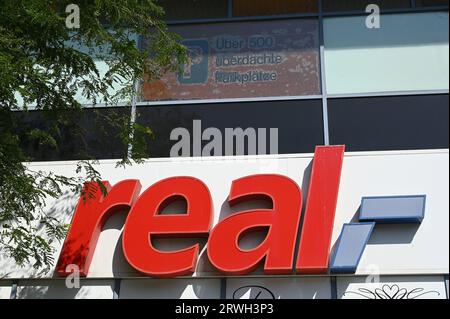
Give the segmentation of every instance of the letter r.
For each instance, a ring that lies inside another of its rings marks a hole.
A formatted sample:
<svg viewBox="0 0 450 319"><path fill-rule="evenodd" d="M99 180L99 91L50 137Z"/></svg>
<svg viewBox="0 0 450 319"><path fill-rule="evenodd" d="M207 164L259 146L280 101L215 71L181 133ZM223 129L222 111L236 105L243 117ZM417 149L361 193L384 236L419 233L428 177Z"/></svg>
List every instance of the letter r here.
<svg viewBox="0 0 450 319"><path fill-rule="evenodd" d="M89 270L90 265L101 230L104 224L109 217L116 212L130 209L136 201L141 189L141 183L137 180L126 180L116 184L113 188L107 181L102 182L108 192L107 196L103 196L101 189L96 182L91 182L85 183L83 191L84 194L88 193L92 195L91 198L80 196L71 225L68 235L64 243L56 268L57 273L61 276L67 276L71 273L66 273L66 265L74 264L79 267L81 276L86 276Z"/></svg>

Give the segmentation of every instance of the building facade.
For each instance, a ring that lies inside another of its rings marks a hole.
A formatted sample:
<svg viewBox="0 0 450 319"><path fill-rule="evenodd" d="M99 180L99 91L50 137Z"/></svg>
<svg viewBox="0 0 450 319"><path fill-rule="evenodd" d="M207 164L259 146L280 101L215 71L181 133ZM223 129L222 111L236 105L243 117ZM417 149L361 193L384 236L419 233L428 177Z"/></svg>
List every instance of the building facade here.
<svg viewBox="0 0 450 319"><path fill-rule="evenodd" d="M43 149L31 144L22 145L36 161L28 165L37 169L69 175L74 173L77 161L89 153L99 160L98 169L113 188L124 180L140 180L140 197L126 209L119 210L95 226L102 228L97 240L87 240L92 261L83 264L61 261L71 242L56 243L58 264L52 269L37 271L30 267L19 268L9 259L0 257L0 298L198 298L389 299L448 298L449 222L449 73L448 0L345 1L327 0L278 1L244 0L164 0L169 28L180 35L189 50L189 61L179 74L168 74L156 82L141 81L138 98L131 108L101 104L86 108L80 122L87 132L82 139L61 135L63 147L58 150ZM190 239L165 229L147 241L156 252L154 262L144 263L145 247L134 257L126 242L132 243L133 218L138 215L146 194L159 194L153 187L169 179L172 193L161 194L161 200L176 197L168 206L154 208L163 217L186 213L192 206L190 188L185 189L176 182L178 177L193 177L210 193L210 199L198 201L203 205L210 203L210 225ZM108 116L130 112L137 123L151 127L157 138L149 140L148 161L124 169L115 167L115 160L130 151L119 143L114 129L103 129L94 110ZM76 228L74 214L82 215L79 198L68 192L66 197L47 203L52 215ZM256 221L247 228L240 222L243 232L235 234L236 246L219 231L242 211L279 216L270 221ZM178 272L164 262L168 254L197 246L194 267ZM240 181L256 176L267 179L255 180L248 192L263 195L235 205L231 198ZM78 288L68 288L66 278L57 267L75 264L86 271ZM23 133L33 127L45 128L46 124L37 110L24 118ZM295 215L279 212L278 196ZM295 230L282 241L283 227L291 227ZM245 257L254 253L260 257L245 263ZM149 266L161 263L162 273ZM173 233L171 238L160 238L165 232ZM137 45L144 46L145 42L137 36ZM100 70L106 66L102 61L97 61Z"/></svg>

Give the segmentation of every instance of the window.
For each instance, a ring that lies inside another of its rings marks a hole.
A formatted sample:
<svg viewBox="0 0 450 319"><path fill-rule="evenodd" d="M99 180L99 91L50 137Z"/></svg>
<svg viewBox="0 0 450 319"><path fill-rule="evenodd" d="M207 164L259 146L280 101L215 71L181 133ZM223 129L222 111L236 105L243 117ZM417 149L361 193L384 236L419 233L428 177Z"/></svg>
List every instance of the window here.
<svg viewBox="0 0 450 319"><path fill-rule="evenodd" d="M305 277L301 278L260 278L256 279L252 278L231 278L227 279L226 296L229 299L331 299L331 290L329 278L311 277Z"/></svg>
<svg viewBox="0 0 450 319"><path fill-rule="evenodd" d="M428 276L382 276L375 282L369 281L362 277L343 277L337 278L337 295L338 299L419 299L446 299L447 294L445 284L441 276ZM418 264L407 266L407 270L411 272L411 268L419 270ZM429 268L432 263L429 262L421 267ZM400 273L404 270L400 269L396 271ZM398 265L394 265L395 269L397 269ZM418 261L423 263L423 260Z"/></svg>
<svg viewBox="0 0 450 319"><path fill-rule="evenodd" d="M387 9L410 8L411 4L411 0L344 0L346 1L338 0L323 0L323 10L326 12L352 11L365 11L366 7L370 4L377 4L381 10Z"/></svg>
<svg viewBox="0 0 450 319"><path fill-rule="evenodd" d="M201 120L201 131L211 127L220 130L223 139L221 144L225 146L225 128L240 128L245 129L252 128L256 131L260 128L266 128L266 154L273 145L269 139L277 137L270 134L270 128L278 128L278 153L282 154L301 153L313 153L316 145L322 145L324 142L323 133L322 99L315 100L284 101L274 102L258 102L184 105L140 107L137 108L137 122L151 128L155 134L156 138L149 141L148 157L170 157L171 148L178 142L170 140L171 132L177 128L186 128L190 133L192 143L193 136L193 120ZM202 141L202 149L209 142ZM191 154L193 154L193 148L191 144ZM247 146L244 154L248 154ZM260 134L256 138L261 139ZM226 154L224 148L222 154Z"/></svg>
<svg viewBox="0 0 450 319"><path fill-rule="evenodd" d="M139 280L129 279L125 279L121 281L120 292L120 299L220 299L220 280L214 279L193 279L189 280L183 279L174 280L148 279Z"/></svg>
<svg viewBox="0 0 450 319"><path fill-rule="evenodd" d="M17 299L113 299L113 287L114 285L113 280L83 280L79 288L68 288L63 280L56 280L32 280L19 282L19 285L17 289Z"/></svg>
<svg viewBox="0 0 450 319"><path fill-rule="evenodd" d="M448 95L420 95L414 96L380 97L329 99L328 104L330 136L331 144L347 144L347 151L372 151L395 150L438 149L444 149L449 147L449 104Z"/></svg>
<svg viewBox="0 0 450 319"><path fill-rule="evenodd" d="M282 14L309 13L313 13L318 11L318 5L317 0L303 0L299 1L287 0L233 0L233 15L238 17L247 16L279 15Z"/></svg>
<svg viewBox="0 0 450 319"><path fill-rule="evenodd" d="M4 280L0 280L0 300L3 299L10 299L11 290L12 282Z"/></svg>
<svg viewBox="0 0 450 319"><path fill-rule="evenodd" d="M318 19L300 19L294 20L235 23L212 24L204 25L187 25L180 27L174 27L170 30L178 33L184 40L184 44L189 48L190 58L180 74L168 74L158 81L144 83L142 89L144 101L179 100L215 99L245 98L283 96L317 95L321 93L320 85L318 27Z"/></svg>
<svg viewBox="0 0 450 319"><path fill-rule="evenodd" d="M433 90L448 90L449 84L449 44L448 13L434 12L427 13L401 14L391 14L382 16L380 29L368 29L365 24L366 16L337 17L325 19L324 24L325 56L325 68L328 94L364 93L392 91Z"/></svg>
<svg viewBox="0 0 450 319"><path fill-rule="evenodd" d="M166 20L183 20L202 19L225 18L228 14L228 0L159 0L158 4L162 6L166 13Z"/></svg>
<svg viewBox="0 0 450 319"><path fill-rule="evenodd" d="M105 118L108 117L117 120L129 118L130 110L123 108L91 108L85 109L80 113L68 114L66 123L62 124L59 131L54 129L51 120L46 118L42 111L18 112L13 112L17 126L16 131L20 140L20 144L26 155L30 157L33 161L55 161L89 159L119 159L125 157L127 147L121 142L119 128L109 124L111 122ZM30 134L35 128L46 132L52 136L58 143L58 149L46 144L41 144L38 140L31 138Z"/></svg>
<svg viewBox="0 0 450 319"><path fill-rule="evenodd" d="M97 75L93 74L89 75L85 74L76 78L76 80L69 83L65 81L59 81L60 86L72 88L76 81L77 87L75 89L74 99L82 105L102 105L113 106L130 104L131 100L130 94L124 94L125 89L133 84L129 80L117 75L115 71L116 75L107 90L109 97L107 102L104 94L93 94L88 97L85 88L93 84L90 76L97 78ZM79 42L68 41L64 43L66 48L75 50L90 56L94 63L99 76L100 81L105 80L106 75L110 69L111 62L106 60L111 60L110 47L107 46L93 45L89 47L85 45L80 45ZM15 97L20 108L24 106L23 96L19 92L15 92ZM137 44L139 38L137 34L130 34L129 39ZM28 109L32 109L36 108L36 100L27 105Z"/></svg>
<svg viewBox="0 0 450 319"><path fill-rule="evenodd" d="M103 80L110 69L111 61L107 61L111 59L110 52L111 48L108 46L96 46L88 47L84 45L81 47L79 43L67 42L66 46L74 49L90 56L93 60L100 76ZM109 98L114 100L114 103L129 104L132 98L128 96L122 96L123 91L127 86L132 85L129 81L120 76L117 76L108 89ZM83 95L83 89L79 88L74 98L82 105L93 105L93 97L88 98ZM97 95L95 97L95 104L106 104L106 100L104 95ZM136 46L138 45L139 37L137 34L133 34L129 33L129 40L134 41ZM82 79L89 80L87 76ZM113 104L112 101L108 101L110 105ZM80 78L76 80L82 80Z"/></svg>
<svg viewBox="0 0 450 319"><path fill-rule="evenodd" d="M419 7L424 7L441 6L447 6L449 5L449 1L447 0L416 0L416 6Z"/></svg>

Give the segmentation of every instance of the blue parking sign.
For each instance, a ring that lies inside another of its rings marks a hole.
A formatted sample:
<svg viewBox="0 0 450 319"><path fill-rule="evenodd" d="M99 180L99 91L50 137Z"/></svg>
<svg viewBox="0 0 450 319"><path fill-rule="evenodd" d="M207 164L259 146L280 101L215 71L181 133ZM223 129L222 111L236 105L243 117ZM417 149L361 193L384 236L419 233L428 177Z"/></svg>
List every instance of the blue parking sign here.
<svg viewBox="0 0 450 319"><path fill-rule="evenodd" d="M193 84L206 83L208 79L209 55L209 42L206 40L187 40L182 43L188 48L188 63L184 64L182 72L177 77L179 84Z"/></svg>

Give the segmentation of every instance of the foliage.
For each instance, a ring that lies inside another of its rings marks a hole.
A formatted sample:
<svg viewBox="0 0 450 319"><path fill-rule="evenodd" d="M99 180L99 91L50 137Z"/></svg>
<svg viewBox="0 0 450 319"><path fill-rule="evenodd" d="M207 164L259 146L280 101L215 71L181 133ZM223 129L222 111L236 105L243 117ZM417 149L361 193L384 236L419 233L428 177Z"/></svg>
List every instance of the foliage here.
<svg viewBox="0 0 450 319"><path fill-rule="evenodd" d="M156 79L168 71L176 71L186 58L186 49L180 44L177 36L169 32L164 22L164 10L153 0L82 0L78 1L34 0L0 0L0 254L14 258L18 265L32 264L37 268L52 265L52 241L64 239L67 227L45 213L45 205L47 198L60 198L65 190L80 192L84 181L95 181L100 184L101 176L94 168L94 161L88 155L79 163L74 177L61 176L50 172L32 171L25 163L34 160L23 151L24 138L41 146L58 148L62 128L70 127L74 132L79 129L75 114L82 112L84 107L79 102L80 95L95 105L99 102L114 105L123 100L132 101L136 83L143 77ZM123 143L131 148L132 152L119 161L120 166L140 161L145 155L146 137L153 137L152 129L131 123L129 117L106 119L109 125L120 129L120 137ZM31 109L39 109L50 126L48 130L33 128L27 132L26 137L18 134L21 124L16 115L18 111L27 114ZM68 29L66 21L69 14L64 11L69 4L77 4L80 10L80 26L76 29ZM99 59L108 64L108 71L102 75L96 63ZM143 50L136 41L136 35L141 35L146 45Z"/></svg>

